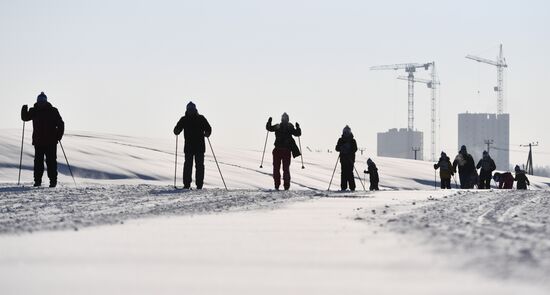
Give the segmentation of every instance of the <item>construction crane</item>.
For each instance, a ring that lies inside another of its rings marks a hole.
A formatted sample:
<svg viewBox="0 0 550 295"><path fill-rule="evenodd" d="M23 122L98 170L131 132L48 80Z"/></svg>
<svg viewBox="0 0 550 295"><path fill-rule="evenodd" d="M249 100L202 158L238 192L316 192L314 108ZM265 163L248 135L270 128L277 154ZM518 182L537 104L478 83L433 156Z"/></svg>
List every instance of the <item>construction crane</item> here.
<svg viewBox="0 0 550 295"><path fill-rule="evenodd" d="M467 55L466 58L479 62L489 64L497 67L497 86L495 86L493 90L497 92L497 114L499 115L504 113L504 83L503 70L507 67L506 60L503 56L502 44L500 44L500 48L499 55L496 59L496 61L491 60L471 55Z"/></svg>
<svg viewBox="0 0 550 295"><path fill-rule="evenodd" d="M436 91L440 84L439 80L436 73L435 66L435 61L431 63L431 79L413 78L412 83L422 83L427 85L427 87L431 89L431 150L431 160L434 161L436 160L436 123L437 119L436 110L436 95L437 95ZM405 80L409 80L409 76L400 76L396 79Z"/></svg>
<svg viewBox="0 0 550 295"><path fill-rule="evenodd" d="M432 63L418 64L420 63L406 63L404 64L385 65L379 66L374 66L369 69L372 70L397 70L404 69L408 74L407 78L408 82L408 130L414 130L414 74L417 68L423 68L427 71Z"/></svg>

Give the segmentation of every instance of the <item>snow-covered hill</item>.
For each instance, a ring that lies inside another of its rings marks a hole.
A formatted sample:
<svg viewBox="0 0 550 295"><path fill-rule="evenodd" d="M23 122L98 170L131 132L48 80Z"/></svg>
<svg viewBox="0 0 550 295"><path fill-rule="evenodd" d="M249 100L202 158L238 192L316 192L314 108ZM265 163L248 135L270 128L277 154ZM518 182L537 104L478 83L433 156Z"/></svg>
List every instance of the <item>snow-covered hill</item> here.
<svg viewBox="0 0 550 295"><path fill-rule="evenodd" d="M68 131L63 140L64 147L73 171L79 183L154 184L173 184L175 137L168 134L161 139L141 138L100 133ZM216 144L216 138L212 137L212 144L228 187L232 189L272 189L271 168L271 139L266 152L264 167L259 169L262 153L260 149L255 150L228 148ZM364 177L363 171L366 167L366 161L369 156L377 163L381 179L381 189L410 190L424 190L433 189L436 176L431 162L376 157L367 151L363 156L357 153L357 171ZM327 190L337 157L336 153L320 153L304 150L304 161L305 169L301 169L300 158L294 159L291 166L293 189L308 189ZM17 182L21 137L20 130L2 129L0 133L0 182ZM28 129L25 139L23 162L22 182L28 183L32 182L33 150L31 143L31 131ZM221 188L223 185L210 150L207 147L205 188ZM71 181L61 148L58 148L58 159L61 185L70 185ZM550 179L531 176L532 188L545 189L549 187ZM181 151L183 140L180 136L178 159L178 186L182 184L183 155ZM339 189L339 166L332 183L332 189ZM358 190L362 185L357 182Z"/></svg>

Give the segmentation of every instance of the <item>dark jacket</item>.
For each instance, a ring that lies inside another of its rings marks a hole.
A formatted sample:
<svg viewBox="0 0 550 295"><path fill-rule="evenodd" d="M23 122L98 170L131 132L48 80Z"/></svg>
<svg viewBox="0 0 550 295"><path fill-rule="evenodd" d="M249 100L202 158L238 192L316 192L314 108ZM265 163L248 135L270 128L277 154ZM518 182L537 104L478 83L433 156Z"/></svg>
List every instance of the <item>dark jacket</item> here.
<svg viewBox="0 0 550 295"><path fill-rule="evenodd" d="M526 175L525 171L519 171L521 172L516 172L515 180L517 181L516 188L519 189L527 189L527 185L530 185L530 183Z"/></svg>
<svg viewBox="0 0 550 295"><path fill-rule="evenodd" d="M340 157L341 161L346 161L355 162L355 154L357 150L358 150L356 141L354 138L353 134L348 134L350 135L342 135L342 137L338 139L338 141L335 150L339 152L340 152Z"/></svg>
<svg viewBox="0 0 550 295"><path fill-rule="evenodd" d="M456 171L457 166L458 168L459 173L465 175L469 175L473 174L476 169L475 168L475 164L473 158L470 154L460 152L456 157L454 161L453 162L453 171Z"/></svg>
<svg viewBox="0 0 550 295"><path fill-rule="evenodd" d="M476 167L477 169L481 168L480 173L480 177L483 178L491 178L491 175L494 170L496 170L496 165L493 159L489 156L484 156L478 163Z"/></svg>
<svg viewBox="0 0 550 295"><path fill-rule="evenodd" d="M64 134L64 123L59 113L59 111L48 102L36 102L33 107L27 110L26 106L23 106L21 113L21 119L24 121L33 121L33 127L32 144L36 146L45 146L56 145L59 140L61 140Z"/></svg>
<svg viewBox="0 0 550 295"><path fill-rule="evenodd" d="M270 132L275 132L275 136L276 138L274 144L276 148L283 148L291 150L293 157L295 158L301 155L300 149L298 147L293 137L291 136L301 136L301 128L296 128L290 123L280 123L275 125L271 125L271 121L266 122L266 130Z"/></svg>
<svg viewBox="0 0 550 295"><path fill-rule="evenodd" d="M183 129L184 134L185 144L184 149L184 153L205 153L205 142L204 138L210 136L212 132L212 128L205 117L197 113L192 113L186 112L185 116L181 117L174 129L174 134L179 135Z"/></svg>
<svg viewBox="0 0 550 295"><path fill-rule="evenodd" d="M375 164L373 163L374 164L369 164L367 169L365 172L370 175L370 182L373 183L379 183L379 179L378 170Z"/></svg>
<svg viewBox="0 0 550 295"><path fill-rule="evenodd" d="M504 172L506 173L495 173L495 182L496 180L499 184L499 189L512 189L513 187L514 179L513 175L509 172Z"/></svg>
<svg viewBox="0 0 550 295"><path fill-rule="evenodd" d="M450 179L453 174L454 174L453 169L453 167L448 156L443 156L445 157L440 157L438 163L434 164L434 169L440 169L440 178L445 179Z"/></svg>

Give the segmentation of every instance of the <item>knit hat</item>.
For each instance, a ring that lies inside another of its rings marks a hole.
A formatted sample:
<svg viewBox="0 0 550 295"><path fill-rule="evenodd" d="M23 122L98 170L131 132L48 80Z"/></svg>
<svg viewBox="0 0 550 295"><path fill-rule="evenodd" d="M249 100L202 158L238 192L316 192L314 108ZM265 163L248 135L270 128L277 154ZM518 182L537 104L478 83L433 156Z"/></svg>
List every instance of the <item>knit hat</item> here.
<svg viewBox="0 0 550 295"><path fill-rule="evenodd" d="M282 115L281 120L281 122L288 123L289 121L289 116L285 111Z"/></svg>
<svg viewBox="0 0 550 295"><path fill-rule="evenodd" d="M460 151L461 152L462 152L466 153L467 151L466 146L464 145L462 145Z"/></svg>
<svg viewBox="0 0 550 295"><path fill-rule="evenodd" d="M521 170L520 166L518 165L516 165L514 169L516 173L517 172L520 172Z"/></svg>
<svg viewBox="0 0 550 295"><path fill-rule="evenodd" d="M47 102L47 96L43 93L45 92L41 92L38 96L37 98L37 102Z"/></svg>
<svg viewBox="0 0 550 295"><path fill-rule="evenodd" d="M353 132L351 132L351 128L347 125L346 125L343 130L343 135L349 135Z"/></svg>
<svg viewBox="0 0 550 295"><path fill-rule="evenodd" d="M441 153L441 157L446 157L447 156L445 152L442 151Z"/></svg>
<svg viewBox="0 0 550 295"><path fill-rule="evenodd" d="M368 165L372 165L374 162L369 158L368 157L367 163Z"/></svg>
<svg viewBox="0 0 550 295"><path fill-rule="evenodd" d="M186 108L186 112L189 113L196 113L198 112L195 104L191 101L187 104Z"/></svg>

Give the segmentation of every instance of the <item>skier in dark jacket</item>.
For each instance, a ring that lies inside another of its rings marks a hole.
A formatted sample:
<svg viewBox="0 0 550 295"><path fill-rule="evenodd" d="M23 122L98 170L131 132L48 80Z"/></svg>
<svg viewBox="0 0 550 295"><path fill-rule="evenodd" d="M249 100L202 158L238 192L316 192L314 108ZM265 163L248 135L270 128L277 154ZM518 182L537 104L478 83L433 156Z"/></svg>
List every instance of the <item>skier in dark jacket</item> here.
<svg viewBox="0 0 550 295"><path fill-rule="evenodd" d="M357 150L358 150L356 140L355 140L350 127L346 125L343 131L341 138L339 138L336 147L336 151L340 152L341 174L341 190L344 191L348 188L348 183L350 191L354 191L356 187L354 177L353 168L354 170L355 154Z"/></svg>
<svg viewBox="0 0 550 295"><path fill-rule="evenodd" d="M287 113L283 113L280 124L272 125L272 117L269 118L266 124L266 130L270 132L275 132L276 139L274 143L275 147L272 152L273 156L273 174L275 189L279 190L281 179L280 169L282 163L283 171L283 186L285 190L289 190L291 178L290 171L291 155L295 158L301 155L301 152L297 146L293 136L300 136L302 134L299 123L296 123L296 129L289 121L289 117Z"/></svg>
<svg viewBox="0 0 550 295"><path fill-rule="evenodd" d="M375 163L369 158L367 161L367 170L364 171L364 173L369 174L370 178L370 185L369 190L372 191L376 190L377 192L379 189L378 185L379 183L379 177L378 170Z"/></svg>
<svg viewBox="0 0 550 295"><path fill-rule="evenodd" d="M445 152L441 152L441 156L439 159L438 163L434 164L434 169L440 169L441 188L444 189L451 189L451 178L454 174L452 165L450 161L450 159L446 154Z"/></svg>
<svg viewBox="0 0 550 295"><path fill-rule="evenodd" d="M483 151L483 155L476 167L478 169L482 168L481 169L479 175L480 182L479 183L479 189L490 189L491 187L492 172L496 169L496 165L493 159L492 159L487 151Z"/></svg>
<svg viewBox="0 0 550 295"><path fill-rule="evenodd" d="M530 185L530 183L526 175L526 172L520 169L520 168L517 164L515 167L515 181L517 181L516 187L517 189L526 190L528 185Z"/></svg>
<svg viewBox="0 0 550 295"><path fill-rule="evenodd" d="M461 149L453 162L453 172L456 172L456 168L458 167L459 176L460 180L460 185L461 189L471 189L475 184L472 179L476 171L474 162L473 157L469 154L467 152L466 146L462 145Z"/></svg>
<svg viewBox="0 0 550 295"><path fill-rule="evenodd" d="M24 121L33 121L33 128L32 143L35 149L34 170L34 186L37 187L41 186L44 169L44 159L46 159L47 170L47 174L50 181L50 187L56 187L58 174L57 169L57 144L62 138L64 134L64 123L60 115L58 110L49 103L45 94L42 92L37 96L37 101L32 108L28 109L28 105L23 105L21 112L21 119Z"/></svg>
<svg viewBox="0 0 550 295"><path fill-rule="evenodd" d="M193 158L195 161L195 182L198 189L202 189L204 178L204 164L205 142L204 138L210 136L212 132L212 128L204 116L199 114L194 102L190 102L187 104L185 116L181 117L173 131L175 135L179 135L183 129L185 142L184 149L185 158L184 163L184 175L183 177L184 189L190 189L192 178Z"/></svg>
<svg viewBox="0 0 550 295"><path fill-rule="evenodd" d="M493 180L498 183L498 188L501 189L513 189L514 178L512 174L509 172L502 173L496 172L493 177Z"/></svg>

